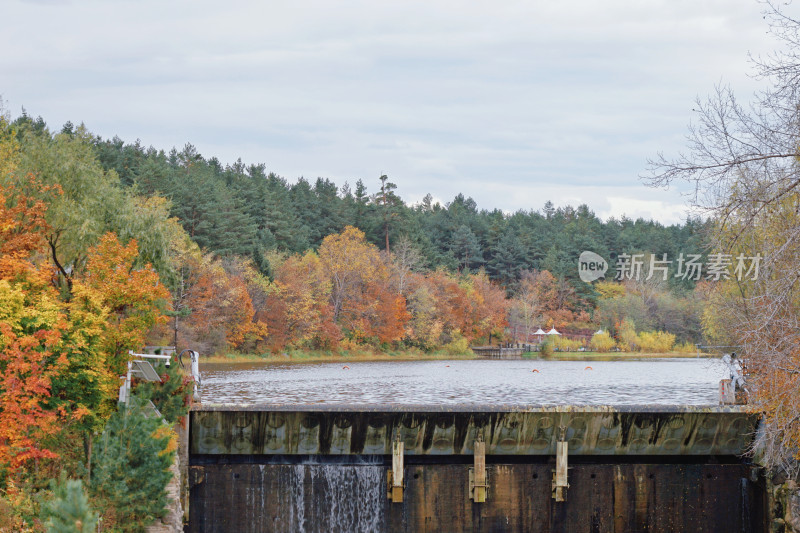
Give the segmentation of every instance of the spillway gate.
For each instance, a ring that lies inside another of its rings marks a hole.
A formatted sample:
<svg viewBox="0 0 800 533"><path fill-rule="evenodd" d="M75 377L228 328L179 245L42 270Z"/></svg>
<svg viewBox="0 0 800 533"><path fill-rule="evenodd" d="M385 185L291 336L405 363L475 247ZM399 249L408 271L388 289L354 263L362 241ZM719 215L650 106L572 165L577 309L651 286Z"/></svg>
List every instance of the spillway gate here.
<svg viewBox="0 0 800 533"><path fill-rule="evenodd" d="M554 532L767 531L767 489L762 469L742 458L753 440L759 417L737 406L707 408L674 406L454 406L308 406L272 405L205 405L191 410L189 436L190 531L214 532L319 531L513 531Z"/></svg>

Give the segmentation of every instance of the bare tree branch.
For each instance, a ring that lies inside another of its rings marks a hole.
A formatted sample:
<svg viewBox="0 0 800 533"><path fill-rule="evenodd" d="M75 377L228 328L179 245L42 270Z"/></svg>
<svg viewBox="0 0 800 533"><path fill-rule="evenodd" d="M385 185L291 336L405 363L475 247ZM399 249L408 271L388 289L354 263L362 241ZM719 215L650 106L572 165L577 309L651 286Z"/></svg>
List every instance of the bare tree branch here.
<svg viewBox="0 0 800 533"><path fill-rule="evenodd" d="M711 217L715 223L708 240L715 249L762 256L759 275L755 278L718 286L709 303L715 318L730 337L743 347L746 358L752 400L756 408L763 412L765 422L756 444L767 464L795 475L800 473L797 444L800 440L800 335L800 133L800 21L786 14L784 5L766 1L765 17L780 46L766 57L750 57L756 77L769 85L743 107L729 86L720 86L705 100L696 102L695 117L688 129L686 151L670 158L661 153L648 161L648 169L642 177L652 187L665 187L675 182L691 183L690 205Z"/></svg>

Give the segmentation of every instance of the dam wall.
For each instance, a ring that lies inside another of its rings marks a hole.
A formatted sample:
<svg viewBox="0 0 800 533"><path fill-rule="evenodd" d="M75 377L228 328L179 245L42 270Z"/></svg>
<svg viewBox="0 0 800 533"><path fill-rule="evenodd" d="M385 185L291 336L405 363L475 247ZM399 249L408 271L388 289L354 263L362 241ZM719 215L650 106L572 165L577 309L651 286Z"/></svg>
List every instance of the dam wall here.
<svg viewBox="0 0 800 533"><path fill-rule="evenodd" d="M453 406L310 406L258 405L203 405L189 413L189 531L539 531L544 532L767 531L768 490L763 470L745 458L755 434L758 417L737 406L707 408L682 406Z"/></svg>

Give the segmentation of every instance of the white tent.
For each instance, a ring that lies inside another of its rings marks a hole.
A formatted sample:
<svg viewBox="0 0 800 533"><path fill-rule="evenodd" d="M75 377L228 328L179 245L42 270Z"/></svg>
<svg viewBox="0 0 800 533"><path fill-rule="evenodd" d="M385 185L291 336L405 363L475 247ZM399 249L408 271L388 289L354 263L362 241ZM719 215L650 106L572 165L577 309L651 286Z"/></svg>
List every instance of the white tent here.
<svg viewBox="0 0 800 533"><path fill-rule="evenodd" d="M603 328L599 329L596 333L595 331L595 335L600 335L606 333L601 329Z"/></svg>
<svg viewBox="0 0 800 533"><path fill-rule="evenodd" d="M554 328L556 327L552 327L552 329L545 334L549 335L562 335Z"/></svg>
<svg viewBox="0 0 800 533"><path fill-rule="evenodd" d="M546 333L540 328L533 334L536 335L545 335Z"/></svg>

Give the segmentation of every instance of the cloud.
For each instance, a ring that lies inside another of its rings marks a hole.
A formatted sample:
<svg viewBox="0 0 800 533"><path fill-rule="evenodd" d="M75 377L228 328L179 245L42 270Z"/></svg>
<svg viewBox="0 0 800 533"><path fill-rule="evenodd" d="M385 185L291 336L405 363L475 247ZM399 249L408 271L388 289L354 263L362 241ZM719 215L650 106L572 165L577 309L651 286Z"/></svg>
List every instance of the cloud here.
<svg viewBox="0 0 800 533"><path fill-rule="evenodd" d="M748 0L626 2L480 2L252 1L107 2L75 0L71 2L12 2L4 7L4 31L0 36L0 66L0 91L14 114L23 106L58 127L66 121L85 122L93 132L168 149L191 141L205 155L227 161L259 162L290 179L319 176L376 183L381 172L391 176L410 199L429 193L447 199L460 192L478 197L482 206L514 211L529 192L547 190L551 199L579 197L599 212L617 213L623 204L657 218L665 216L658 199L637 182L648 155L679 150L695 96L711 90L714 83L725 78L745 94L757 85L747 77L746 53L770 50L758 4ZM678 195L667 202L681 204Z"/></svg>
<svg viewBox="0 0 800 533"><path fill-rule="evenodd" d="M654 219L666 225L673 224L679 224L686 221L689 211L685 205L672 203L660 200L649 200L633 197L616 197L612 196L605 198L610 207L597 214L603 218L613 217L617 219L624 217L635 219L639 218Z"/></svg>

